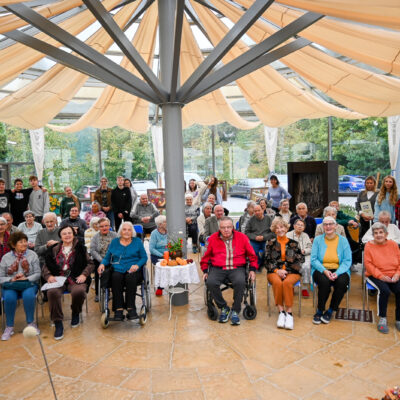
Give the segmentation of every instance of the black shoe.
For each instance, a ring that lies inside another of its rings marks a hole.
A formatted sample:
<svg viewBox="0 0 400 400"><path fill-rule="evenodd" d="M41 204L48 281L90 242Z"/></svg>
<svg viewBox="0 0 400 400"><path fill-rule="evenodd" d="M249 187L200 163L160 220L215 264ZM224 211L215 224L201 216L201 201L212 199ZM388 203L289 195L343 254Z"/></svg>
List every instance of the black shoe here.
<svg viewBox="0 0 400 400"><path fill-rule="evenodd" d="M55 327L54 338L55 340L59 340L63 339L63 333L64 329L63 326L63 322L61 321L54 321Z"/></svg>
<svg viewBox="0 0 400 400"><path fill-rule="evenodd" d="M321 314L316 313L313 318L312 322L314 323L312 324L319 324L317 325L321 324Z"/></svg>
<svg viewBox="0 0 400 400"><path fill-rule="evenodd" d="M114 321L123 321L124 319L123 310L116 310L114 314Z"/></svg>
<svg viewBox="0 0 400 400"><path fill-rule="evenodd" d="M137 309L129 309L127 315L127 319L130 320L135 320L139 318L137 313L136 310Z"/></svg>
<svg viewBox="0 0 400 400"><path fill-rule="evenodd" d="M72 328L75 328L79 326L80 324L80 319L79 314L72 314L71 325Z"/></svg>
<svg viewBox="0 0 400 400"><path fill-rule="evenodd" d="M329 324L331 320L332 316L333 313L328 311L324 311L326 312L321 316L321 321L325 324Z"/></svg>

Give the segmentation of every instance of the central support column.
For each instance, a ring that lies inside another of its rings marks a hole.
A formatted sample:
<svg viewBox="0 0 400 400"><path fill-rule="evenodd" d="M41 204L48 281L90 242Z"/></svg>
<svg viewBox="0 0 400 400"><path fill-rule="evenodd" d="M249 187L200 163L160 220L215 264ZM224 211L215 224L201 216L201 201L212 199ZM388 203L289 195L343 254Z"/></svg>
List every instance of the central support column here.
<svg viewBox="0 0 400 400"><path fill-rule="evenodd" d="M184 243L184 251L186 254L186 224L184 210L184 183L182 121L182 113L181 104L175 103L166 103L160 105L162 109L162 117L163 139L166 200L167 221L168 237L175 240L179 237L183 239ZM159 22L159 35L160 73L161 81L169 93L171 93L171 88L173 60L176 0L158 0ZM179 62L179 59L174 61Z"/></svg>

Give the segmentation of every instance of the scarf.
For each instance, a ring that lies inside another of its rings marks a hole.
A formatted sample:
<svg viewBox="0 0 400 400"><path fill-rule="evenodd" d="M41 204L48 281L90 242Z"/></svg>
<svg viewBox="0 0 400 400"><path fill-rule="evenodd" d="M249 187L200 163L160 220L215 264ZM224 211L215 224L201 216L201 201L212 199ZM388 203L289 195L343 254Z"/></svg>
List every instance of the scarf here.
<svg viewBox="0 0 400 400"><path fill-rule="evenodd" d="M60 273L61 277L66 275L66 271L69 271L75 259L75 251L72 247L71 250L68 254L65 254L63 250L65 246L61 245L58 253L56 256L56 262L60 269Z"/></svg>
<svg viewBox="0 0 400 400"><path fill-rule="evenodd" d="M18 271L19 265L22 267L25 277L29 272L29 264L26 258L25 257L26 252L22 253L17 253L13 250L13 254L16 258L16 259L12 265L8 268L7 273L8 275L12 275L16 273Z"/></svg>

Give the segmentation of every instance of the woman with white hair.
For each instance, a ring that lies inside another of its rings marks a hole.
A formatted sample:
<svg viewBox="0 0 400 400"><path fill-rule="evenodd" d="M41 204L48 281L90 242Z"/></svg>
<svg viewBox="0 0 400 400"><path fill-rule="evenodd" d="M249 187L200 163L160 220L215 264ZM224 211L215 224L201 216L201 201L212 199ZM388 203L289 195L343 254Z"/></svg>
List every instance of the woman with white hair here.
<svg viewBox="0 0 400 400"><path fill-rule="evenodd" d="M143 278L143 267L147 261L147 255L142 242L136 235L134 228L131 222L123 222L120 226L118 233L119 237L112 240L107 252L98 269L98 274L102 274L106 266L110 266L113 268L112 277L113 308L115 312L114 320L121 321L124 319L123 311L126 306L128 320L133 320L138 319L135 303L136 297L136 288ZM123 295L124 287L126 287L125 300Z"/></svg>
<svg viewBox="0 0 400 400"><path fill-rule="evenodd" d="M337 214L337 209L334 207L328 206L324 208L323 213L323 218L330 216L336 220ZM336 224L336 233L346 238L346 234L343 226L339 224ZM315 232L315 236L323 235L324 233L323 224L321 223L322 224L318 224Z"/></svg>
<svg viewBox="0 0 400 400"><path fill-rule="evenodd" d="M165 215L160 215L155 218L155 222L157 227L151 234L149 244L149 248L151 259L152 264L156 264L159 260L163 258L164 252L167 251L168 238L167 233L167 221ZM156 291L156 296L161 296L163 292L163 287L158 287Z"/></svg>
<svg viewBox="0 0 400 400"><path fill-rule="evenodd" d="M41 223L35 222L35 214L32 210L28 210L23 213L23 217L25 218L25 222L21 222L18 226L18 230L26 234L28 238L28 248L33 250L35 246L35 243L38 232L44 227L40 224Z"/></svg>
<svg viewBox="0 0 400 400"><path fill-rule="evenodd" d="M191 238L192 242L192 251L194 254L197 253L198 227L197 229L197 218L199 215L199 209L197 205L193 205L193 196L190 194L185 194L185 214L186 226L187 236Z"/></svg>
<svg viewBox="0 0 400 400"><path fill-rule="evenodd" d="M373 235L373 240L367 243L365 247L364 260L367 279L369 283L379 290L378 311L379 319L377 327L379 332L386 334L389 332L387 321L387 308L390 292L394 293L396 301L395 322L396 329L400 332L400 251L397 243L391 240L387 240L388 234L387 227L382 223L378 222L373 224L371 228Z"/></svg>
<svg viewBox="0 0 400 400"><path fill-rule="evenodd" d="M100 219L99 217L92 217L90 220L90 227L85 231L84 235L85 245L89 254L90 254L90 251L91 241L94 236L98 231L99 230L98 223Z"/></svg>
<svg viewBox="0 0 400 400"><path fill-rule="evenodd" d="M350 246L346 238L336 233L336 229L337 221L332 217L324 217L323 224L324 234L314 238L311 254L311 275L314 281L318 286L318 303L316 313L313 318L313 323L318 324L323 323L328 324L332 317L333 312L337 311L343 297L347 290L350 280L350 269L352 261L352 256ZM329 308L325 310L325 306L331 291L331 287L333 287L333 292Z"/></svg>
<svg viewBox="0 0 400 400"><path fill-rule="evenodd" d="M199 238L204 234L205 225L206 219L212 216L213 206L210 202L205 202L202 209L202 214L197 218L197 222Z"/></svg>

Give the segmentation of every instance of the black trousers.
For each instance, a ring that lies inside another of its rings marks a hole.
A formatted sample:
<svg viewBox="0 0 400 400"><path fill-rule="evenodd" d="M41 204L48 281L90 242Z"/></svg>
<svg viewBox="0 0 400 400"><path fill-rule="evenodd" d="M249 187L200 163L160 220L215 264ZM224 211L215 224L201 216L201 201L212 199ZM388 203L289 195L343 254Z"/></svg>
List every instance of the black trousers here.
<svg viewBox="0 0 400 400"><path fill-rule="evenodd" d="M99 294L99 279L98 268L100 264L97 260L93 259L93 262L95 267L94 271L95 275L95 295L98 296Z"/></svg>
<svg viewBox="0 0 400 400"><path fill-rule="evenodd" d="M117 212L114 212L114 213L115 231L118 232L118 230L122 222L122 221L121 217L120 219ZM126 221L131 221L130 216L129 218L129 213L122 213L123 215L123 220Z"/></svg>
<svg viewBox="0 0 400 400"><path fill-rule="evenodd" d="M192 244L193 246L197 246L198 234L198 230L197 223L193 223L191 224L186 224L187 232L188 236L192 239Z"/></svg>
<svg viewBox="0 0 400 400"><path fill-rule="evenodd" d="M232 307L232 309L238 313L240 313L241 309L241 305L243 298L245 288L246 284L245 275L245 267L227 270L220 268L215 267L211 267L208 276L207 282L206 282L208 290L210 291L212 297L217 305L221 309L227 306L227 304L223 297L222 292L220 287L223 282L228 278L232 284L234 293L234 301Z"/></svg>
<svg viewBox="0 0 400 400"><path fill-rule="evenodd" d="M135 309L136 291L137 286L141 281L143 277L142 269L140 269L133 273L122 273L113 271L111 280L112 282L113 304L113 310L126 308L127 309ZM123 295L125 287L125 302Z"/></svg>
<svg viewBox="0 0 400 400"><path fill-rule="evenodd" d="M385 282L369 275L368 280L372 282L372 285L376 287L380 291L379 295L378 304L379 308L378 313L380 317L386 318L387 312L387 308L390 292L393 292L395 296L396 308L396 321L400 321L400 280L395 283L391 283Z"/></svg>
<svg viewBox="0 0 400 400"><path fill-rule="evenodd" d="M346 273L340 274L334 282L330 280L322 273L316 270L313 275L313 280L318 286L318 310L323 311L325 310L325 306L328 299L331 291L331 287L333 287L333 292L331 300L330 307L333 311L337 311L339 307L341 301L345 293L346 293L349 282L349 275ZM332 272L336 272L333 269Z"/></svg>

